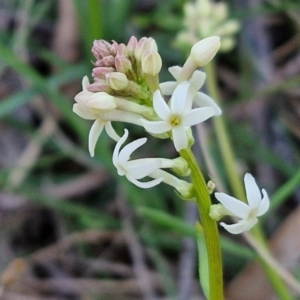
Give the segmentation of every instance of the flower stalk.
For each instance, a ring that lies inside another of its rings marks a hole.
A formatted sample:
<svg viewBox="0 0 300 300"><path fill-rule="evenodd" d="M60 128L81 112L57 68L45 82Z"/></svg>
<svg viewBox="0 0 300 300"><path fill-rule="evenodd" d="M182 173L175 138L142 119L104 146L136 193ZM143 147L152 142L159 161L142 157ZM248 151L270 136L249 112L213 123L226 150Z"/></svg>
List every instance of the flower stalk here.
<svg viewBox="0 0 300 300"><path fill-rule="evenodd" d="M223 292L223 277L222 262L220 242L219 234L216 222L210 218L209 213L211 201L207 185L199 166L192 152L189 148L187 148L180 151L180 155L186 160L191 170L191 179L194 186L194 191L203 229L208 257L209 275L209 300L220 300L224 299Z"/></svg>

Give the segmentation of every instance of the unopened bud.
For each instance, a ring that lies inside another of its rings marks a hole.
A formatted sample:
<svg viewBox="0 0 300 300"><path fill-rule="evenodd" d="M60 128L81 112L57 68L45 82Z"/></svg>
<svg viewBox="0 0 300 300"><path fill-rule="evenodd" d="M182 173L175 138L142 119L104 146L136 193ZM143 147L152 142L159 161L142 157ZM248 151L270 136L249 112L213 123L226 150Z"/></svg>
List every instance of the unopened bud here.
<svg viewBox="0 0 300 300"><path fill-rule="evenodd" d="M122 55L126 56L128 52L127 49L126 45L122 43L123 44L119 44L117 50L117 54L115 55Z"/></svg>
<svg viewBox="0 0 300 300"><path fill-rule="evenodd" d="M113 67L114 65L115 60L114 56L108 55L110 56L107 56L102 59L96 61L95 66L100 67Z"/></svg>
<svg viewBox="0 0 300 300"><path fill-rule="evenodd" d="M115 58L115 66L117 71L125 74L130 71L132 70L132 66L131 62L126 56L118 55Z"/></svg>
<svg viewBox="0 0 300 300"><path fill-rule="evenodd" d="M218 221L223 217L229 214L228 210L221 204L214 204L210 206L210 209L209 214L210 218L216 221Z"/></svg>
<svg viewBox="0 0 300 300"><path fill-rule="evenodd" d="M110 50L111 44L104 40L95 40L93 44L92 50L91 50L93 54L96 58L98 60L99 60L106 56L110 55Z"/></svg>
<svg viewBox="0 0 300 300"><path fill-rule="evenodd" d="M103 79L105 79L105 75L107 74L115 71L115 68L111 67L97 67L92 70L92 76L96 78Z"/></svg>
<svg viewBox="0 0 300 300"><path fill-rule="evenodd" d="M113 96L110 95L104 92L97 92L99 93L94 93L89 99L87 103L87 105L88 107L96 112L100 110L101 112L105 112L114 110L116 108L116 104Z"/></svg>
<svg viewBox="0 0 300 300"><path fill-rule="evenodd" d="M191 51L190 56L194 62L198 67L202 66L210 62L216 54L220 47L221 43L220 41L220 37L216 36L211 36L213 37L206 38L198 42L192 47Z"/></svg>
<svg viewBox="0 0 300 300"><path fill-rule="evenodd" d="M143 72L146 74L154 76L158 74L160 72L162 65L162 61L160 55L155 51L147 51L142 57L141 64Z"/></svg>
<svg viewBox="0 0 300 300"><path fill-rule="evenodd" d="M207 186L209 194L212 194L215 188L215 183L211 180L210 179L207 183Z"/></svg>
<svg viewBox="0 0 300 300"><path fill-rule="evenodd" d="M125 74L118 72L114 72L106 75L106 80L108 85L114 90L121 90L125 89L128 85L128 80Z"/></svg>
<svg viewBox="0 0 300 300"><path fill-rule="evenodd" d="M134 55L137 61L141 61L142 56L147 52L150 51L157 51L157 46L155 40L152 38L148 38L144 37L140 39L137 45L135 50Z"/></svg>
<svg viewBox="0 0 300 300"><path fill-rule="evenodd" d="M134 52L138 43L137 38L134 36L132 36L129 40L127 46L128 55L132 56L133 54L134 56Z"/></svg>
<svg viewBox="0 0 300 300"><path fill-rule="evenodd" d="M87 90L90 92L102 92L111 93L112 91L111 87L106 84L106 80L100 79L99 80L95 80L95 82L94 82L87 87Z"/></svg>

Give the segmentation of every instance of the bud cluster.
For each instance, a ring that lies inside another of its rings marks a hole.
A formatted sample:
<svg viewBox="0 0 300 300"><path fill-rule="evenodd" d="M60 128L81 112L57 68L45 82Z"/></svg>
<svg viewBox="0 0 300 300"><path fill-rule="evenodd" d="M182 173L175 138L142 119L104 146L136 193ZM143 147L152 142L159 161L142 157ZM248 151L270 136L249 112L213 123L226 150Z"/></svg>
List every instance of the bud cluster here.
<svg viewBox="0 0 300 300"><path fill-rule="evenodd" d="M224 52L229 51L235 46L236 41L234 35L240 30L240 24L238 20L232 19L229 18L229 11L228 6L224 1L214 2L211 0L196 0L196 3L187 2L184 7L184 19L183 24L185 29L179 32L176 39L175 44L178 48L185 49L189 48L200 39L215 35L222 37L222 44L220 50Z"/></svg>
<svg viewBox="0 0 300 300"><path fill-rule="evenodd" d="M157 77L162 65L162 61L160 55L158 54L156 42L153 38L148 38L144 37L139 40L133 36L126 45L122 43L119 44L114 41L110 43L104 40L96 40L93 45L92 52L96 59L92 73L94 82L87 87L88 91L93 92L105 92L111 95L129 98L141 104L150 104L151 94L148 86L145 82L149 76Z"/></svg>

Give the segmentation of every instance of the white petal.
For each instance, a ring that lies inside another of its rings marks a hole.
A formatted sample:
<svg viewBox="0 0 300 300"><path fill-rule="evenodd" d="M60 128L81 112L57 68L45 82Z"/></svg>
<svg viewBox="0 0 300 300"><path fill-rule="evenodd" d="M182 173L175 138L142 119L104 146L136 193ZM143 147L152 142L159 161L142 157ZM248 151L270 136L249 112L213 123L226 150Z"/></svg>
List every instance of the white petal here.
<svg viewBox="0 0 300 300"><path fill-rule="evenodd" d="M207 107L205 106L213 107L215 110L215 116L221 115L222 111L212 98L205 94L201 92L197 92L193 100L199 107Z"/></svg>
<svg viewBox="0 0 300 300"><path fill-rule="evenodd" d="M100 135L101 134L104 127L104 122L98 119L93 123L93 124L90 130L89 135L89 150L91 157L94 157L94 151L96 143Z"/></svg>
<svg viewBox="0 0 300 300"><path fill-rule="evenodd" d="M130 176L127 175L126 178L131 182L137 186L141 188L150 188L155 186L161 183L163 179L161 178L160 178L146 182L141 182L135 179Z"/></svg>
<svg viewBox="0 0 300 300"><path fill-rule="evenodd" d="M128 144L120 151L118 159L119 163L124 164L129 160L130 156L136 149L140 147L147 142L147 138L141 138L139 139L134 141Z"/></svg>
<svg viewBox="0 0 300 300"><path fill-rule="evenodd" d="M77 114L79 116L84 119L91 120L95 120L97 117L94 113L90 111L90 109L85 106L81 105L77 103L76 102L73 106L73 112Z"/></svg>
<svg viewBox="0 0 300 300"><path fill-rule="evenodd" d="M116 132L112 126L111 122L109 121L105 123L105 128L107 133L109 137L116 141L116 142L120 140L120 138L118 134Z"/></svg>
<svg viewBox="0 0 300 300"><path fill-rule="evenodd" d="M160 89L162 94L167 96L172 95L172 94L174 91L176 86L176 82L174 81L170 81L168 82L164 82L159 84Z"/></svg>
<svg viewBox="0 0 300 300"><path fill-rule="evenodd" d="M238 234L243 232L247 230L248 226L247 227L247 222L244 220L242 220L238 222L239 223L229 225L223 222L220 222L220 225L226 229L229 232L233 234Z"/></svg>
<svg viewBox="0 0 300 300"><path fill-rule="evenodd" d="M127 129L124 130L124 135L120 138L115 147L113 153L113 163L115 166L116 168L118 165L118 159L121 146L123 145L126 140L128 136L128 134L129 134Z"/></svg>
<svg viewBox="0 0 300 300"><path fill-rule="evenodd" d="M78 103L82 105L86 105L87 102L89 98L90 97L94 94L93 93L86 90L83 90L74 97L74 100Z"/></svg>
<svg viewBox="0 0 300 300"><path fill-rule="evenodd" d="M216 192L215 195L216 199L223 204L224 207L234 215L242 219L246 219L248 216L251 210L249 206L241 201L224 193L220 193Z"/></svg>
<svg viewBox="0 0 300 300"><path fill-rule="evenodd" d="M213 116L214 116L215 113L213 108L211 107L205 107L201 108L197 108L190 111L185 115L182 121L182 125L187 126L192 126L196 124L198 124L204 121Z"/></svg>
<svg viewBox="0 0 300 300"><path fill-rule="evenodd" d="M172 136L175 148L177 151L178 152L188 147L188 138L185 130L184 127L180 126L177 126L172 129Z"/></svg>
<svg viewBox="0 0 300 300"><path fill-rule="evenodd" d="M206 74L204 72L197 70L193 73L193 74L189 81L191 85L191 87L197 91L202 87L206 78Z"/></svg>
<svg viewBox="0 0 300 300"><path fill-rule="evenodd" d="M182 67L178 66L171 66L173 67L169 67L168 70L175 79L177 80L182 70Z"/></svg>
<svg viewBox="0 0 300 300"><path fill-rule="evenodd" d="M269 198L266 191L265 190L264 188L262 191L263 194L263 198L259 207L257 211L257 212L256 216L260 216L266 213L266 212L269 208L270 203Z"/></svg>
<svg viewBox="0 0 300 300"><path fill-rule="evenodd" d="M87 76L84 76L82 80L82 86L83 90L86 90L87 88L90 84L89 80Z"/></svg>
<svg viewBox="0 0 300 300"><path fill-rule="evenodd" d="M141 120L144 128L149 132L154 134L158 134L165 133L171 130L172 128L171 124L164 121L153 121L143 120L143 119Z"/></svg>
<svg viewBox="0 0 300 300"><path fill-rule="evenodd" d="M190 86L188 82L186 81L184 81L177 86L172 96L171 101L171 108L172 114L181 116L184 113L185 107L187 100L189 86Z"/></svg>
<svg viewBox="0 0 300 300"><path fill-rule="evenodd" d="M160 168L162 164L161 160L156 158L143 158L145 159L140 159L129 161L126 166L128 174L134 178L139 179L143 178L147 176L154 171Z"/></svg>
<svg viewBox="0 0 300 300"><path fill-rule="evenodd" d="M249 205L252 209L257 208L258 208L261 202L261 194L259 189L256 183L254 178L250 173L246 173L244 177L245 188L246 190L247 200Z"/></svg>
<svg viewBox="0 0 300 300"><path fill-rule="evenodd" d="M169 106L167 104L161 94L159 90L158 90L154 92L153 99L153 104L155 111L159 117L163 120L167 120L169 117L171 113Z"/></svg>

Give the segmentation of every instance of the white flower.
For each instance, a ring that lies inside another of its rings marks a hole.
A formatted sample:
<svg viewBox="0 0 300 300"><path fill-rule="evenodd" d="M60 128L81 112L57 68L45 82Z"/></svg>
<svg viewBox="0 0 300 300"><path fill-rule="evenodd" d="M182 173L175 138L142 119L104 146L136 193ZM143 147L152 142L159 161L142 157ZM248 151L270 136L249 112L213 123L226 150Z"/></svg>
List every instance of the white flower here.
<svg viewBox="0 0 300 300"><path fill-rule="evenodd" d="M142 182L138 180L150 175L151 173L157 170L161 167L162 163L160 159L156 158L146 158L129 161L131 155L135 150L147 142L147 138L142 138L134 141L128 144L120 151L121 146L123 145L126 140L128 136L128 131L129 130L125 129L125 133L117 143L114 150L113 155L113 163L117 169L119 176L125 176L129 181L142 188L150 188L162 182L163 178L159 178L146 182Z"/></svg>
<svg viewBox="0 0 300 300"><path fill-rule="evenodd" d="M219 116L222 112L218 105L216 104L214 100L204 93L197 91L202 87L206 79L206 75L203 71L195 70L189 81L190 83L189 98L200 107L207 106L213 107L215 111L215 116ZM160 89L163 95L167 96L172 95L177 85L176 81L169 81L160 84ZM174 78L178 80L179 76L182 71L182 67L177 66L169 67L169 71Z"/></svg>
<svg viewBox="0 0 300 300"><path fill-rule="evenodd" d="M224 227L228 231L233 234L238 234L251 229L258 221L257 217L261 216L268 210L269 206L269 199L265 189L262 189L262 196L253 176L246 172L244 179L245 186L248 205L241 201L224 193L215 193L216 198L224 207L230 215L235 216L241 219L238 223L230 225L221 222L220 225Z"/></svg>
<svg viewBox="0 0 300 300"><path fill-rule="evenodd" d="M93 158L95 146L98 139L104 128L105 128L108 135L117 142L120 138L113 128L110 121L104 118L105 114L103 113L115 108L115 106L111 107L107 111L107 105L103 102L103 110L101 110L100 106L95 103L96 99L95 96L100 93L93 93L88 91L86 87L90 84L86 75L82 81L82 85L83 91L76 95L75 98L76 103L73 106L73 112L75 113L84 119L91 120L96 120L93 124L89 133L89 139L88 146L90 154Z"/></svg>
<svg viewBox="0 0 300 300"><path fill-rule="evenodd" d="M188 146L188 140L187 129L194 125L202 122L215 115L216 113L214 107L204 107L192 109L192 105L193 97L189 94L190 84L188 81L184 81L176 87L171 98L169 107L162 96L159 90L156 91L153 96L153 103L154 109L158 116L160 117L161 121L154 121L142 120L145 129L149 132L155 134L163 134L171 131L174 144L175 147L178 152Z"/></svg>
<svg viewBox="0 0 300 300"><path fill-rule="evenodd" d="M122 110L123 106L126 108L136 108L136 103L127 103L126 100L116 98L102 92L93 93L86 90L89 83L87 76L84 76L82 83L83 90L74 97L76 102L73 106L73 112L75 113L84 119L91 120L95 120L89 133L89 143L88 141L90 155L93 157L96 143L104 128L109 136L117 142L120 138L112 126L111 121L118 121L132 123L140 126L142 125L140 120L141 116L131 112ZM121 110L116 108L118 102Z"/></svg>

